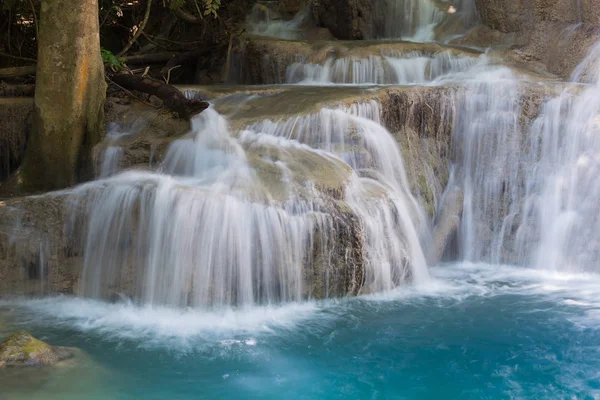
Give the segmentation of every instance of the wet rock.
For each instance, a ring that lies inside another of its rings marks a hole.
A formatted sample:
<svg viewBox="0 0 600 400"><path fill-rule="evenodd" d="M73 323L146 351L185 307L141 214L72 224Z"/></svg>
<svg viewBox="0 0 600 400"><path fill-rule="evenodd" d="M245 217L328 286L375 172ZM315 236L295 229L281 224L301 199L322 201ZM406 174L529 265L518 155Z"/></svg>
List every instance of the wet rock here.
<svg viewBox="0 0 600 400"><path fill-rule="evenodd" d="M528 21L532 21L534 17L534 9L532 1L524 0L476 0L477 9L479 12L482 22L493 30L497 30L504 33L520 31Z"/></svg>
<svg viewBox="0 0 600 400"><path fill-rule="evenodd" d="M502 45L516 46L515 53L524 62L544 63L548 71L567 79L573 70L587 54L591 46L600 39L600 6L596 0L582 0L576 4L569 0L538 0L534 2L522 0L477 0L477 5L481 20L488 29L477 26L463 37L452 42L483 47Z"/></svg>
<svg viewBox="0 0 600 400"><path fill-rule="evenodd" d="M44 195L10 199L0 202L0 277L0 294L34 295L48 293L72 293L78 276L80 263L78 245L84 232L73 229L73 236L69 235L69 227L77 228L81 226L80 222L70 218L66 205L67 194L58 192Z"/></svg>
<svg viewBox="0 0 600 400"><path fill-rule="evenodd" d="M70 358L73 355L66 349L52 346L35 338L25 331L20 331L11 335L0 344L0 368L7 367L39 367L52 366L63 360Z"/></svg>
<svg viewBox="0 0 600 400"><path fill-rule="evenodd" d="M428 255L430 265L436 265L442 258L458 229L463 207L463 193L461 189L457 187L453 187L448 189L440 204L439 209L434 222L434 228L432 238L432 245Z"/></svg>
<svg viewBox="0 0 600 400"><path fill-rule="evenodd" d="M293 16L304 9L308 5L308 0L279 0L279 9L282 14L289 17Z"/></svg>
<svg viewBox="0 0 600 400"><path fill-rule="evenodd" d="M312 4L313 10L313 14L318 25L327 28L337 39L348 40L359 40L373 37L374 23L373 19L374 11L374 2L371 0L314 0Z"/></svg>

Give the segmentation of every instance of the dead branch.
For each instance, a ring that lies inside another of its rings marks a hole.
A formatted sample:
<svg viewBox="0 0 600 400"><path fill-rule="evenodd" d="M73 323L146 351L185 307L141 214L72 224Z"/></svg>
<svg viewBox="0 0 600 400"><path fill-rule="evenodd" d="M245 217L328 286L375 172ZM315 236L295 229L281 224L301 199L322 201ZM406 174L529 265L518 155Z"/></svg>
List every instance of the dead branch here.
<svg viewBox="0 0 600 400"><path fill-rule="evenodd" d="M140 65L138 64L153 64L164 63L177 56L180 53L170 52L162 52L164 53L142 54L138 54L122 58L126 64Z"/></svg>
<svg viewBox="0 0 600 400"><path fill-rule="evenodd" d="M0 79L9 78L13 78L31 75L36 75L36 66L25 66L23 67L0 68Z"/></svg>
<svg viewBox="0 0 600 400"><path fill-rule="evenodd" d="M210 49L197 49L190 51L182 53L170 59L165 66L161 70L162 77L166 77L169 71L175 67L180 66L186 63L198 58L203 55L213 50L214 49L208 48Z"/></svg>
<svg viewBox="0 0 600 400"><path fill-rule="evenodd" d="M175 87L165 83L146 77L138 75L126 74L120 74L113 77L112 79L116 84L125 88L156 96L163 101L163 105L169 109L177 112L180 118L189 119L209 107L208 103L199 99L188 99Z"/></svg>
<svg viewBox="0 0 600 400"><path fill-rule="evenodd" d="M203 24L204 22L203 18L198 18L187 12L181 8L177 8L179 9L174 10L175 15L179 18L188 23L195 24Z"/></svg>

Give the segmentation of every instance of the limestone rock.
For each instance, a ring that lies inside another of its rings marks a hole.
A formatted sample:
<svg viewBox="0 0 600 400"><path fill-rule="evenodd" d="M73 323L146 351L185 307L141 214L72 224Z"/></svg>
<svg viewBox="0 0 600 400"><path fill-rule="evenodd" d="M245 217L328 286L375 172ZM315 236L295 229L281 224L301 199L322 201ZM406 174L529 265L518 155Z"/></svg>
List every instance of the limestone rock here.
<svg viewBox="0 0 600 400"><path fill-rule="evenodd" d="M453 43L484 47L498 45L517 46L516 52L525 61L540 62L546 65L547 71L566 79L587 54L591 45L600 39L600 3L596 0L583 0L576 2L569 0L476 0L481 21L488 29L478 26L464 36Z"/></svg>
<svg viewBox="0 0 600 400"><path fill-rule="evenodd" d="M450 243L454 234L457 232L459 225L463 207L463 192L459 187L450 188L442 200L440 206L434 225L432 241L432 247L429 252L429 263L433 265L437 264L442 258Z"/></svg>
<svg viewBox="0 0 600 400"><path fill-rule="evenodd" d="M53 347L46 343L35 338L25 331L19 331L6 338L0 345L0 368L7 367L41 367L53 365L72 356L70 352L63 348Z"/></svg>

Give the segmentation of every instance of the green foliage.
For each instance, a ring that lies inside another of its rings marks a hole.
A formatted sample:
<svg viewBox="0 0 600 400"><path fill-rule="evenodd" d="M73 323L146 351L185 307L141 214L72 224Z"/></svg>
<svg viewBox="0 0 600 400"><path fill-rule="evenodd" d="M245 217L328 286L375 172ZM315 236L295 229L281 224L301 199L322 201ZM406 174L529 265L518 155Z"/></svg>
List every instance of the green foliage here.
<svg viewBox="0 0 600 400"><path fill-rule="evenodd" d="M205 0L205 9L204 14L205 16L212 15L216 18L218 14L217 13L219 9L221 4L221 0Z"/></svg>
<svg viewBox="0 0 600 400"><path fill-rule="evenodd" d="M123 70L124 66L123 63L123 59L119 58L116 57L113 53L108 50L102 48L101 51L101 55L103 63L107 65L114 71L119 71Z"/></svg>
<svg viewBox="0 0 600 400"><path fill-rule="evenodd" d="M171 0L169 4L169 8L172 10L176 10L180 8L185 4L185 0Z"/></svg>

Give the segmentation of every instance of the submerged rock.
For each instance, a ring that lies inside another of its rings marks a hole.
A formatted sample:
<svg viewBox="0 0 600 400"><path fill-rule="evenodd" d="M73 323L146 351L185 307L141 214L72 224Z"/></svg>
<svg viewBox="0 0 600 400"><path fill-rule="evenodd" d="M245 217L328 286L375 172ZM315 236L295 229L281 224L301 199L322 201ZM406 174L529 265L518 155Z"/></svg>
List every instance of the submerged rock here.
<svg viewBox="0 0 600 400"><path fill-rule="evenodd" d="M26 331L20 331L11 335L0 344L0 368L25 366L30 367L39 367L50 366L73 356L67 349L52 346L35 338Z"/></svg>

